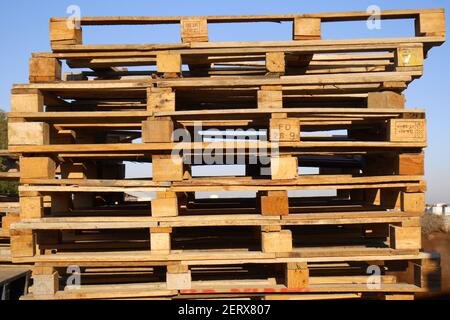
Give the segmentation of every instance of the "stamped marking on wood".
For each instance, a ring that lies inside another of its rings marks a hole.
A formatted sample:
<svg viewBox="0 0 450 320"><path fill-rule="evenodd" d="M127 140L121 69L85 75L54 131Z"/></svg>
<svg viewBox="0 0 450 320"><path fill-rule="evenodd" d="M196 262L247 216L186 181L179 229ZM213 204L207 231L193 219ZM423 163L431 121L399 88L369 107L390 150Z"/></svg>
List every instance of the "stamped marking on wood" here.
<svg viewBox="0 0 450 320"><path fill-rule="evenodd" d="M423 142L426 141L426 125L424 119L416 119L418 120L410 119L394 119L390 121L389 132L390 141L403 141L405 142L412 141L410 142L419 141Z"/></svg>

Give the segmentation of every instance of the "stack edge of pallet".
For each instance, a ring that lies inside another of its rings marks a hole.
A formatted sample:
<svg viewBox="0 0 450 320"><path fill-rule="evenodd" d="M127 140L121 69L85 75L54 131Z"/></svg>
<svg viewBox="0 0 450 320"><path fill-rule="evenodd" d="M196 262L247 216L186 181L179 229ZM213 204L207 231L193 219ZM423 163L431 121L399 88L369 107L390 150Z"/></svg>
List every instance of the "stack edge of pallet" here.
<svg viewBox="0 0 450 320"><path fill-rule="evenodd" d="M365 12L245 16L172 17L82 17L80 29L64 18L50 19L51 53L33 53L30 62L30 84L13 85L9 120L9 151L20 156L20 221L10 226L12 262L33 263L33 284L24 299L207 298L292 299L412 299L416 293L440 288L440 260L436 254L422 252L420 218L425 209L424 152L426 145L425 111L406 107L403 92L413 80L421 77L428 50L445 42L445 18L444 9L383 11L381 19L415 19L414 37L340 40L322 40L321 25L328 22L366 20L371 16ZM82 34L88 26L180 24L182 43L125 45L82 44ZM213 23L284 22L293 24L292 41L216 42L209 39L208 28ZM139 175L130 179L130 162L141 164ZM141 201L131 201L138 194L147 194Z"/></svg>
<svg viewBox="0 0 450 320"><path fill-rule="evenodd" d="M17 195L8 194L6 188L0 195L0 264L11 262L10 239L10 226L11 224L20 220L19 213L19 203ZM7 150L0 150L0 166L2 166L2 170L0 173L0 182L19 181L18 162L18 157L7 152Z"/></svg>

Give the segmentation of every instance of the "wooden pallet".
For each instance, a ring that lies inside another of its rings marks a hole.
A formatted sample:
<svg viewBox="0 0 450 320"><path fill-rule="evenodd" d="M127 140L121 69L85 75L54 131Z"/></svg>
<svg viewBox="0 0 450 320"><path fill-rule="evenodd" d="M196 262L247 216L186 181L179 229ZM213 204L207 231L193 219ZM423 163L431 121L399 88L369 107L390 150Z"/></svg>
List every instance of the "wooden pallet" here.
<svg viewBox="0 0 450 320"><path fill-rule="evenodd" d="M267 299L324 299L344 293L343 297L351 295L355 298L386 298L385 295L403 295L413 298L414 293L436 288L432 282L423 282L423 278L438 279L440 272L438 265L438 257L422 253L413 256L379 257L375 261L368 257L349 257L345 260L336 260L332 257L322 259L322 261L306 260L299 262L266 261L261 263L217 265L198 265L174 264L145 266L96 266L82 265L75 273L81 281L76 288L70 278L74 276L74 271L55 264L38 263L33 270L34 285L30 289L31 293L23 299L100 299L153 297L158 298L215 298L225 295L233 295L240 298ZM369 268L379 268L381 273L376 286L371 285Z"/></svg>
<svg viewBox="0 0 450 320"><path fill-rule="evenodd" d="M320 23L327 22L366 20L373 15L367 12L341 12L339 13L295 14L272 15L236 16L212 16L184 17L180 16L170 17L123 17L82 17L80 20L80 26L85 26L94 25L98 26L107 25L146 25L169 24L181 24L181 32L185 42L203 42L208 41L207 36L207 24L214 23L259 22L280 22L289 21L295 23L293 35L295 40L310 39L320 39ZM380 12L380 19L416 19L416 36L445 36L445 31L444 24L443 9L423 9L419 10L387 10ZM80 28L72 28L72 33L68 32L70 29L66 18L51 18L51 39L54 44L70 47L81 43L82 38ZM316 28L306 28L311 26ZM311 34L303 34L309 32Z"/></svg>
<svg viewBox="0 0 450 320"><path fill-rule="evenodd" d="M116 217L105 216L93 217L92 210L85 210L90 216L71 217L23 218L22 222L14 224L11 229L13 262L35 262L62 257L78 252L91 258L90 249L95 251L96 259L109 259L108 254L130 251L128 255L123 255L120 261L163 261L173 259L210 259L214 256L212 252L234 255L229 261L249 258L248 254L256 259L274 257L294 257L330 255L354 255L356 251L362 254L392 254L417 253L421 246L420 222L419 217L421 213L391 212L356 212L305 214L292 214L288 216L240 215L189 215L176 218L146 217L135 216L129 211L130 216ZM344 246L348 252L344 254Z"/></svg>
<svg viewBox="0 0 450 320"><path fill-rule="evenodd" d="M98 45L82 44L82 29L68 28L67 19L50 19L51 53L34 53L30 60L29 84L13 85L9 120L9 151L19 155L20 175L13 172L0 175L4 179L20 179L20 214L10 226L11 250L6 254L16 263L33 263L33 287L23 299L205 299L228 297L254 299L411 299L415 293L430 290L440 284L439 258L421 252L420 217L425 207L424 150L427 145L425 111L406 108L403 92L411 82L421 76L428 51L445 41L444 9L382 11L380 19L415 19L415 37L344 40L321 39L320 25L325 22L366 20L371 14L358 12L297 15L188 17L81 17L81 25L127 25L180 24L182 44ZM293 22L293 37L291 41L215 42L208 38L208 24L234 22ZM221 162L205 158L204 154L231 158L246 171L239 174L220 175ZM151 165L151 170L134 179L126 179L126 160ZM373 264L382 268L381 286L372 290L367 285L367 266ZM69 266L78 266L85 282L76 290L66 287ZM200 192L235 192L230 198L201 199ZM301 196L296 193L310 190L335 190L334 196ZM154 192L151 200L132 202L129 195L134 192ZM212 172L200 175L196 170L213 164ZM174 135L183 133L194 140L174 139ZM238 141L236 131L247 134L245 141ZM304 168L316 168L316 174L306 174ZM62 75L63 63L67 64L69 73ZM244 199L243 192L253 195Z"/></svg>
<svg viewBox="0 0 450 320"><path fill-rule="evenodd" d="M415 37L390 39L321 40L321 23L342 21L366 20L372 16L366 12L311 14L240 16L166 17L81 17L80 26L71 27L71 23L64 18L51 18L50 23L50 36L53 53L34 54L30 62L31 69L30 78L31 82L50 81L61 78L61 60L66 60L69 66L75 68L89 68L93 71L69 75L67 79L85 79L89 77L117 79L121 77L160 74L171 77L182 73L182 64L187 65L190 70L183 76L218 76L239 75L243 76L268 73L274 74L295 73L374 72L391 69L391 61L400 70L414 70L421 74L422 60L430 48L443 42L445 38L445 18L443 9L431 9L427 10L404 10L384 11L380 13L380 19L415 19ZM182 44L108 45L82 45L82 25L159 25L161 24L180 24ZM292 41L252 42L208 42L208 23L291 22L293 26ZM136 71L130 72L116 67L131 66L149 66L157 65L155 72ZM353 54L342 59L341 53ZM375 52L376 56L363 55ZM384 51L380 57L380 51Z"/></svg>

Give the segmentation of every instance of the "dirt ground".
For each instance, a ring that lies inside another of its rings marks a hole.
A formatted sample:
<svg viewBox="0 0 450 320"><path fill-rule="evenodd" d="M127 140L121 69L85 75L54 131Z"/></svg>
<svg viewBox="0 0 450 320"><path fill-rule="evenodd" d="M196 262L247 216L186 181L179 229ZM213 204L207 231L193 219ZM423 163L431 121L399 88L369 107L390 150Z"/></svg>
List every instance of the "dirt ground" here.
<svg viewBox="0 0 450 320"><path fill-rule="evenodd" d="M441 257L442 283L442 291L449 295L450 295L450 233L436 232L423 237L422 242L423 250L428 252L433 251L440 253Z"/></svg>

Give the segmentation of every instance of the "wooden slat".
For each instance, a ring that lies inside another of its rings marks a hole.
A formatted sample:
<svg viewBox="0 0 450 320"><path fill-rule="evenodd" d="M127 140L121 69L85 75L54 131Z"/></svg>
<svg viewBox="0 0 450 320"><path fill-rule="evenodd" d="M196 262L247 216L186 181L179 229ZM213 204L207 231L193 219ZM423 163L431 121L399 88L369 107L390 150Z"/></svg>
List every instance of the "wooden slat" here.
<svg viewBox="0 0 450 320"><path fill-rule="evenodd" d="M290 21L298 17L321 18L322 21L327 22L365 20L372 15L365 11L357 11L355 12L341 12L327 13L305 14L284 14L262 15L217 16L189 16L189 18L196 19L205 19L210 23L255 22L273 22ZM178 24L182 18L186 18L186 16L170 16L162 17L140 16L91 17L86 17L82 16L80 20L81 25L128 25L151 24ZM384 10L380 12L380 19L399 19L414 18L421 13L441 13L445 9L405 9L403 10ZM66 21L68 18L52 18L51 21Z"/></svg>

